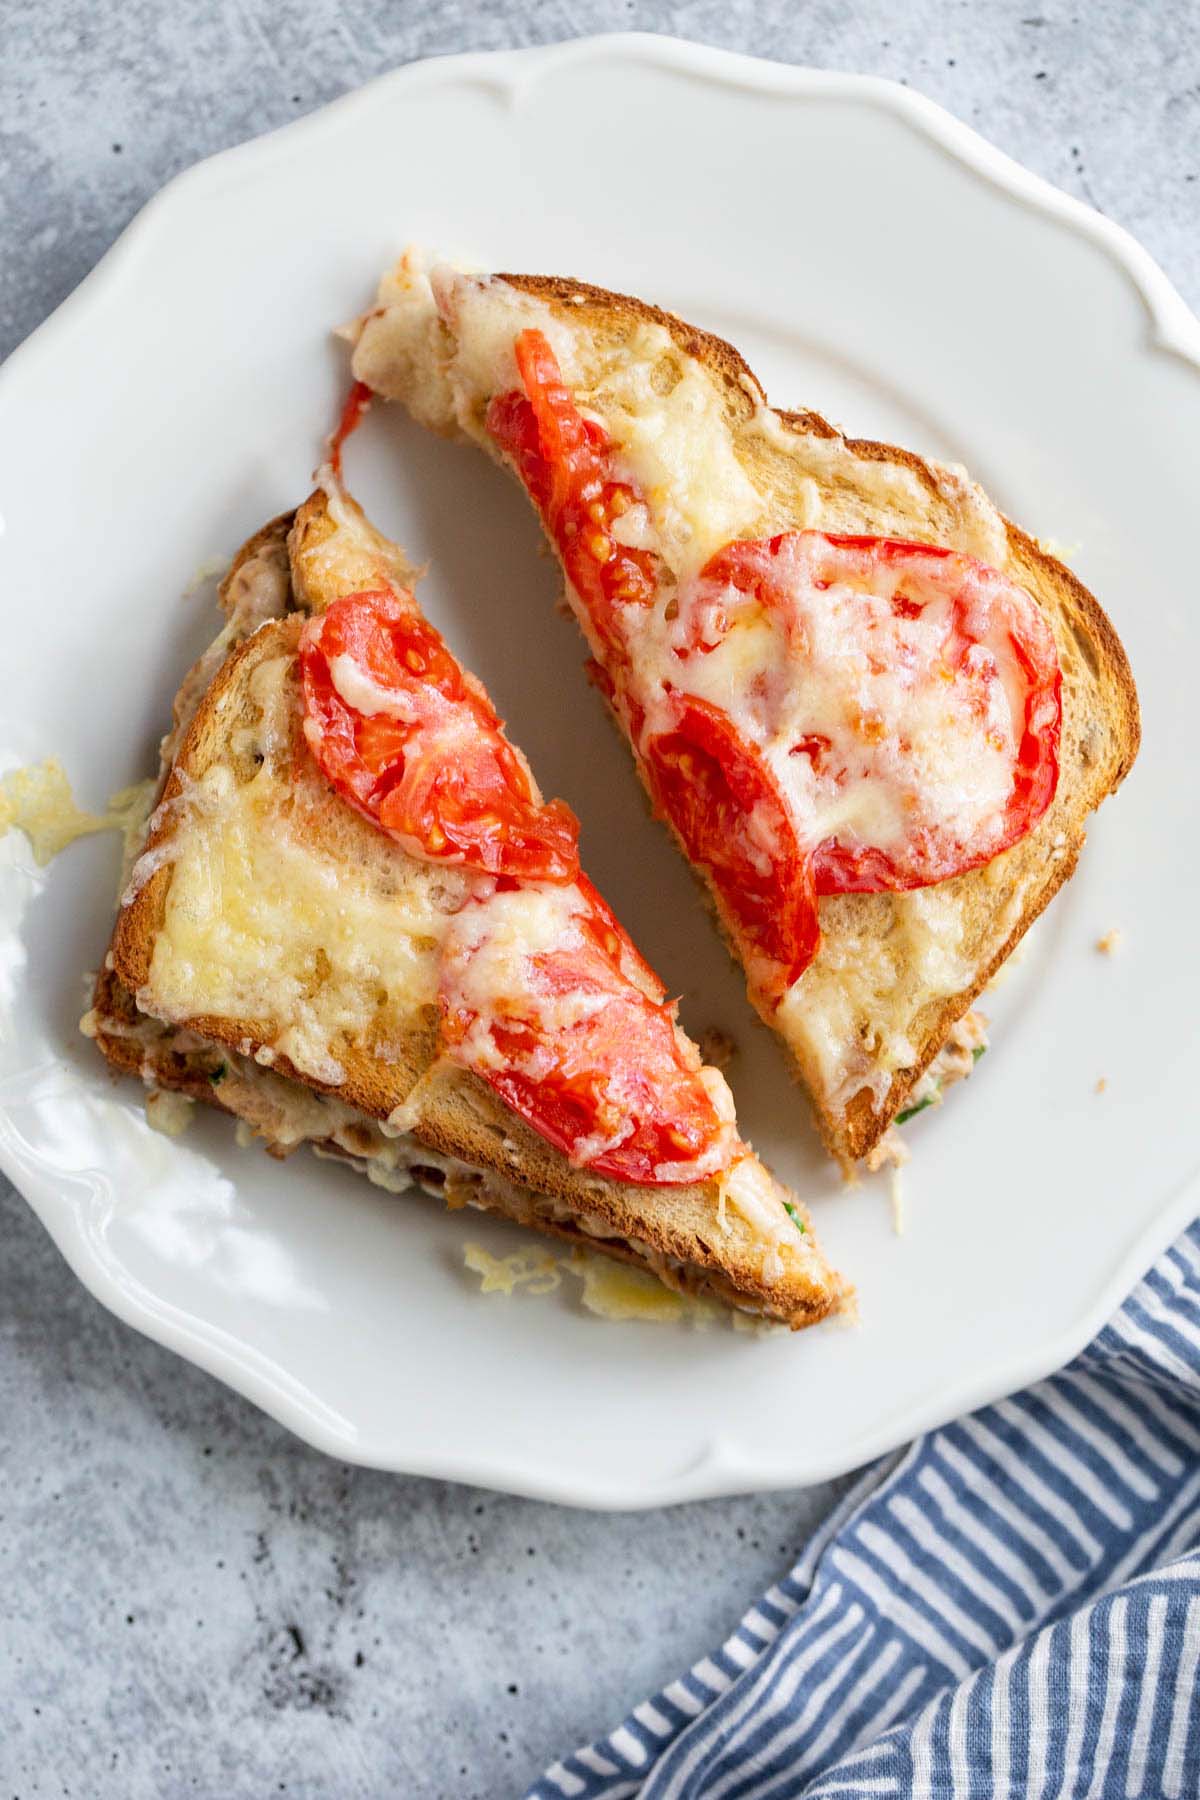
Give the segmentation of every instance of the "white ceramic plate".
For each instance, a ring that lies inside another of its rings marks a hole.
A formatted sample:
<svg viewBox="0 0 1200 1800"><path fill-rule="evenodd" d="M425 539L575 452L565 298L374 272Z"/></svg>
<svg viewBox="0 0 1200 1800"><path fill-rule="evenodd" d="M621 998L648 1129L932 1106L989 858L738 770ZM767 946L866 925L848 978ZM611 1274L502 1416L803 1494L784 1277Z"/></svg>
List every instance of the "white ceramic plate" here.
<svg viewBox="0 0 1200 1800"><path fill-rule="evenodd" d="M1097 820L1079 872L991 1003L996 1046L967 1088L911 1129L907 1235L895 1237L882 1181L843 1194L821 1158L772 1040L757 1026L666 836L646 822L628 761L585 688L576 631L552 611L554 580L522 495L473 451L439 444L380 408L351 447L348 473L369 508L433 569L421 591L429 612L491 689L550 792L565 793L582 816L586 862L699 1028L723 1023L742 1046L733 1075L745 1130L784 1176L813 1197L828 1251L859 1283L862 1327L769 1339L597 1321L565 1298L481 1298L460 1263L465 1238L511 1249L521 1234L375 1190L302 1154L283 1167L234 1145L228 1120L208 1117L178 1142L150 1133L132 1086L114 1087L76 1028L83 987L108 933L117 850L109 839L80 843L42 876L12 838L0 846L0 1158L88 1287L123 1318L226 1380L315 1444L346 1458L586 1504L633 1506L825 1478L1050 1370L1074 1352L1197 1205L1197 893L1195 472L1200 463L1200 327L1146 256L1114 226L1026 174L925 100L886 82L788 69L657 39L608 38L546 50L432 62L400 71L284 131L205 163L173 183L0 376L0 573L5 605L3 764L60 754L87 804L149 769L177 677L213 627L208 600L179 598L194 571L301 497L347 372L328 328L364 304L384 263L411 237L496 267L569 273L654 298L737 342L780 403L815 406L850 427L965 463L1030 530L1081 544L1075 561L1124 636L1140 686L1147 731L1135 774ZM1113 959L1093 947L1111 926L1125 933Z"/></svg>

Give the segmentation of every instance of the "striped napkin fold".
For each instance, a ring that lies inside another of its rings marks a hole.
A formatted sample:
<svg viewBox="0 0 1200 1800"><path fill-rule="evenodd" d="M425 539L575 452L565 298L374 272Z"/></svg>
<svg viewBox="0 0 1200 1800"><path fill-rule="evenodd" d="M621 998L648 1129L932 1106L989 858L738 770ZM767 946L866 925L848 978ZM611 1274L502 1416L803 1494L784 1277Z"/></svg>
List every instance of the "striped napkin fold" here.
<svg viewBox="0 0 1200 1800"><path fill-rule="evenodd" d="M528 1800L863 1800L869 1796L1022 1796L1024 1800L1198 1800L1200 1779L1200 1230L1198 1221L1154 1267L1091 1346L1056 1376L915 1442L907 1451L873 1467L818 1533L790 1573L760 1599L721 1648L633 1711L614 1732L557 1763L528 1791Z"/></svg>

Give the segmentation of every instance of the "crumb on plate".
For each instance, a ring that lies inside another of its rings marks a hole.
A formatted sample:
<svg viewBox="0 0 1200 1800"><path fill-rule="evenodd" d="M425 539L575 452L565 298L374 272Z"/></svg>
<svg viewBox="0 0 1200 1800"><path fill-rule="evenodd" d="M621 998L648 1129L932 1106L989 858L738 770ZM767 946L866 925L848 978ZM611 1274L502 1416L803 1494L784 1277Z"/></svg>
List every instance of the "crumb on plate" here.
<svg viewBox="0 0 1200 1800"><path fill-rule="evenodd" d="M580 1301L587 1311L602 1319L616 1322L685 1323L696 1329L706 1329L717 1323L727 1323L736 1331L753 1335L769 1335L785 1326L731 1309L702 1296L682 1294L664 1285L651 1270L638 1268L577 1248L564 1256L536 1246L498 1258L476 1241L464 1245L464 1266L480 1278L480 1293L501 1293L510 1297L519 1290L537 1296L558 1290L564 1273L580 1281Z"/></svg>
<svg viewBox="0 0 1200 1800"><path fill-rule="evenodd" d="M736 1054L736 1043L730 1033L717 1026L710 1026L699 1032L696 1040L704 1060L716 1069L723 1071L729 1066Z"/></svg>

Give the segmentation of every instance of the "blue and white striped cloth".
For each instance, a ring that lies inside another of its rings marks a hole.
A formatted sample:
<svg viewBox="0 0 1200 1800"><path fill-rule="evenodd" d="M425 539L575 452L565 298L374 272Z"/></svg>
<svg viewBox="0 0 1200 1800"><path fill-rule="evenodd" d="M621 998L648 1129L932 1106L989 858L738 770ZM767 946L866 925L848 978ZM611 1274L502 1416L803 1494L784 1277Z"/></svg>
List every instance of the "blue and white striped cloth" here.
<svg viewBox="0 0 1200 1800"><path fill-rule="evenodd" d="M780 1583L765 1593L722 1647L631 1713L615 1732L556 1764L529 1791L529 1800L864 1800L868 1796L1123 1800L1196 1800L1200 1792L1200 1235L1198 1222L1160 1261L1091 1346L1053 1379L929 1435L867 1474Z"/></svg>

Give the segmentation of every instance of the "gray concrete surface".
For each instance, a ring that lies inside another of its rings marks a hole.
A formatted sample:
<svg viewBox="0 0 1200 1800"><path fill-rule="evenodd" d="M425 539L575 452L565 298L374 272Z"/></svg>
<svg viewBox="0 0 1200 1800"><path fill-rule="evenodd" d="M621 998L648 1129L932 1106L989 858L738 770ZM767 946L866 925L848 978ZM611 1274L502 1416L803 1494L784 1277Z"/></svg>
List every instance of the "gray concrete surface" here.
<svg viewBox="0 0 1200 1800"><path fill-rule="evenodd" d="M836 1495L833 1487L613 1519L342 1467L306 1449L214 1382L118 1325L79 1288L19 1199L0 1184L0 1796L304 1796L505 1797L717 1641L756 1592L783 1567ZM0 6L0 353L6 353L71 290L137 209L169 176L199 157L298 115L384 69L425 54L528 43L638 25L793 61L891 75L937 98L1012 154L1133 229L1194 304L1200 299L1200 13L1188 0L1143 4L922 0L843 4L697 0L674 5L348 0L5 0Z"/></svg>

